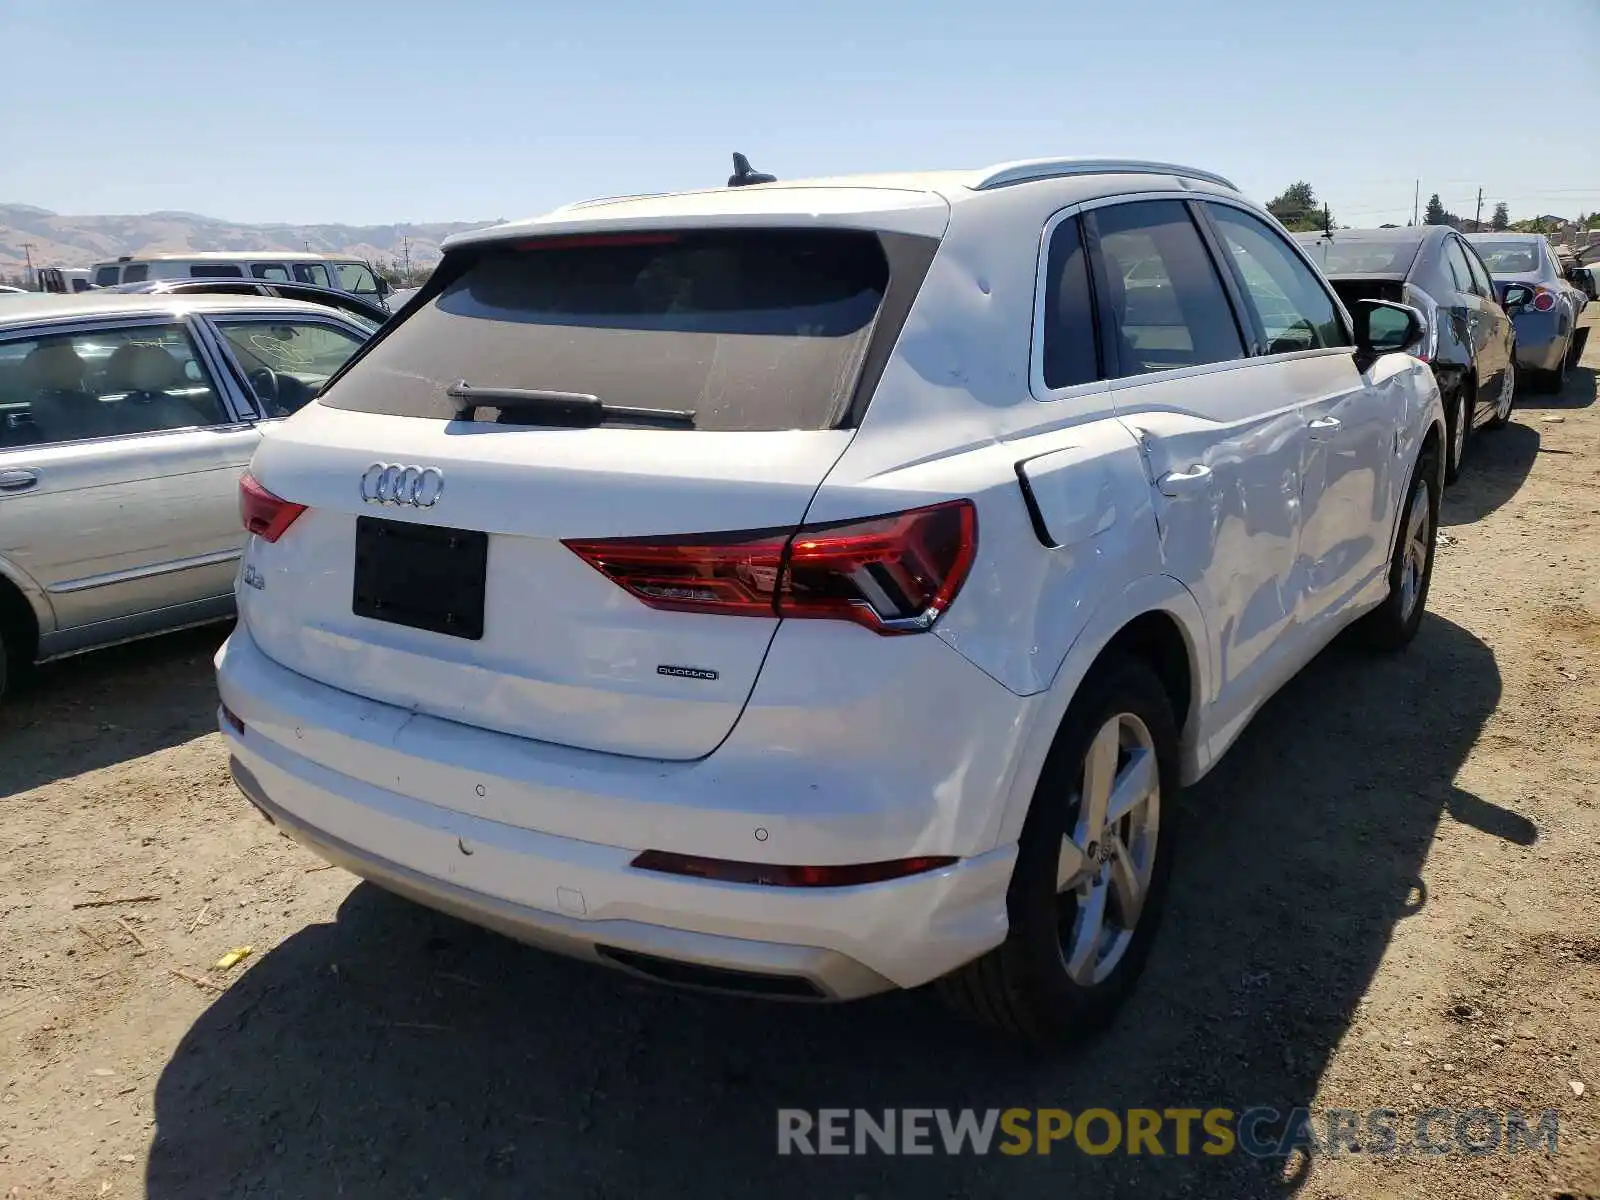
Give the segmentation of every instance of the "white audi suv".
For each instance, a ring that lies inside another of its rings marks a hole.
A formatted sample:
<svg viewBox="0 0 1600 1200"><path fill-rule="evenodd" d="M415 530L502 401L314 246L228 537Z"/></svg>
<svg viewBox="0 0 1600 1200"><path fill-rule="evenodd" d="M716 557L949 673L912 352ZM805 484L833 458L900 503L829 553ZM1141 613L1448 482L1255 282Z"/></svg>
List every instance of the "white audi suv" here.
<svg viewBox="0 0 1600 1200"><path fill-rule="evenodd" d="M1432 566L1445 422L1414 310L1373 300L1347 310L1283 228L1219 175L1166 163L1048 159L967 171L792 182L591 202L455 239L425 289L308 406L265 439L244 482L238 628L217 656L223 729L239 788L284 833L381 886L528 942L674 983L785 998L844 999L936 981L962 1008L1024 1037L1059 1043L1105 1022L1143 967L1174 856L1169 815L1179 789L1207 772L1270 695L1347 625L1387 649L1406 644L1421 622Z"/></svg>

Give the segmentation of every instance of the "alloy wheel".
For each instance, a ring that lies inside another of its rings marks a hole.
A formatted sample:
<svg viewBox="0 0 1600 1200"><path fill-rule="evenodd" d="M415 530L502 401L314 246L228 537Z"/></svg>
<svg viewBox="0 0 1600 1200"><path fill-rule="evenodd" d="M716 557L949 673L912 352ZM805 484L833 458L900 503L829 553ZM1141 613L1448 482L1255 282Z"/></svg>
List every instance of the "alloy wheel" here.
<svg viewBox="0 0 1600 1200"><path fill-rule="evenodd" d="M1063 838L1058 860L1057 885L1062 962L1074 982L1087 988L1107 978L1129 949L1153 878L1160 823L1160 776L1154 741L1146 724L1133 713L1120 713L1106 721L1093 738L1084 759L1071 828Z"/></svg>
<svg viewBox="0 0 1600 1200"><path fill-rule="evenodd" d="M1503 423L1509 420L1513 409L1516 378L1515 363L1508 363L1504 370L1502 388L1497 402L1496 417L1499 422Z"/></svg>
<svg viewBox="0 0 1600 1200"><path fill-rule="evenodd" d="M1417 487L1406 519L1400 576L1402 621L1409 621L1419 600L1428 562L1432 519L1429 493L1425 487Z"/></svg>

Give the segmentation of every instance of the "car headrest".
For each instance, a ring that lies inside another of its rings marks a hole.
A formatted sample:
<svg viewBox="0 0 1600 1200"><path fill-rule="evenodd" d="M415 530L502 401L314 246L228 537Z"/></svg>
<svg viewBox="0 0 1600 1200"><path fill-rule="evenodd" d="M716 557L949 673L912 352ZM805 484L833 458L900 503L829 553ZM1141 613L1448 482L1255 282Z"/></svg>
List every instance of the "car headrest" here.
<svg viewBox="0 0 1600 1200"><path fill-rule="evenodd" d="M111 355L106 367L106 386L108 391L142 392L149 393L165 391L177 385L183 378L182 370L175 358L161 347L147 344L127 344L120 347Z"/></svg>
<svg viewBox="0 0 1600 1200"><path fill-rule="evenodd" d="M21 372L27 386L38 389L65 391L81 390L87 365L68 342L52 342L36 346L21 363Z"/></svg>

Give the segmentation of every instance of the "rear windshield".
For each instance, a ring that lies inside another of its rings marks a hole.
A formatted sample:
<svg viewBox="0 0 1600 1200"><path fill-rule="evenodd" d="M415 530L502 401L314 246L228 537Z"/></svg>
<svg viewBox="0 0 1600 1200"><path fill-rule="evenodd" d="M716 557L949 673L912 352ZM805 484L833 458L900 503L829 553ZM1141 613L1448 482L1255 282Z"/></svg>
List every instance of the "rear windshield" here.
<svg viewBox="0 0 1600 1200"><path fill-rule="evenodd" d="M1528 241L1516 240L1489 240L1473 239L1473 246L1493 274L1524 274L1539 271L1541 268L1536 244Z"/></svg>
<svg viewBox="0 0 1600 1200"><path fill-rule="evenodd" d="M409 315L320 398L332 408L451 420L459 405L445 391L462 380L476 387L558 391L594 395L607 405L693 410L696 429L738 431L832 428L839 423L848 406L889 280L889 265L877 235L845 230L738 230L549 238L490 247L435 298Z"/></svg>
<svg viewBox="0 0 1600 1200"><path fill-rule="evenodd" d="M1415 259L1421 240L1414 236L1391 239L1340 240L1336 233L1334 238L1298 239L1310 257L1327 275L1406 274Z"/></svg>

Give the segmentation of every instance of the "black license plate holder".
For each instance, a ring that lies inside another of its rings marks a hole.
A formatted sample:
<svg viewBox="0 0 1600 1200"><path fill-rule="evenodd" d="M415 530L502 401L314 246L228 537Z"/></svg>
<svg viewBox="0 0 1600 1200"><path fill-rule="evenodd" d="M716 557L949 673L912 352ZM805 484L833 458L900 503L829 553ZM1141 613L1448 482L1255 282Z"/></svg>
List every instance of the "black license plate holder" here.
<svg viewBox="0 0 1600 1200"><path fill-rule="evenodd" d="M357 518L352 611L358 616L470 640L481 640L483 633L488 549L487 533L362 516Z"/></svg>

